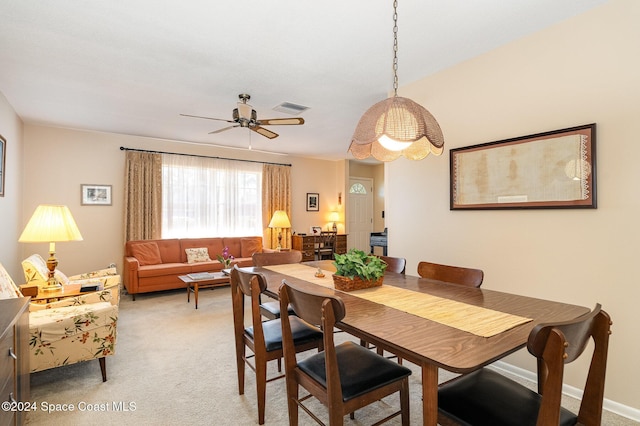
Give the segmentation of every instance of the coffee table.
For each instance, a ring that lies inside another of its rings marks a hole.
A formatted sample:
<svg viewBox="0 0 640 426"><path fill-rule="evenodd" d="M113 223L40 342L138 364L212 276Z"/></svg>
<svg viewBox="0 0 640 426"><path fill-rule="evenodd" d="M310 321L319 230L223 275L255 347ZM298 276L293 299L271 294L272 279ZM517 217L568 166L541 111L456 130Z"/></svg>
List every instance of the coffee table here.
<svg viewBox="0 0 640 426"><path fill-rule="evenodd" d="M198 293L200 288L209 288L222 286L230 284L230 276L222 272L211 272L209 273L184 275L179 277L187 286L187 301L190 302L190 294L193 289L194 293L195 307L196 310L198 307Z"/></svg>

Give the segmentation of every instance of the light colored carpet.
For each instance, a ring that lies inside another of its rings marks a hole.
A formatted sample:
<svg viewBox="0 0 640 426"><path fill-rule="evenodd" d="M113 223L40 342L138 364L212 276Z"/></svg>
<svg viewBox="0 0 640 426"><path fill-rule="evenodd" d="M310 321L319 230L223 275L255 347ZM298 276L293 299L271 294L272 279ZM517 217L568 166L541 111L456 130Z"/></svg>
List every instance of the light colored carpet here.
<svg viewBox="0 0 640 426"><path fill-rule="evenodd" d="M247 368L245 395L238 395L233 338L230 290L226 287L200 291L199 309L195 311L193 299L187 304L185 291L173 291L138 296L135 302L127 294L121 298L116 355L107 358L108 381L102 384L98 361L91 361L31 374L31 400L35 402L38 410L27 415L27 424L52 426L57 425L247 425L258 424L254 373ZM288 421L284 380L278 380L267 384L266 425L287 425ZM345 424L359 425L371 424L398 408L398 396L393 396L356 412L356 420L345 419ZM411 396L411 424L422 424L420 370L409 363L404 363L414 370L410 380ZM631 425L637 423L606 412L603 425ZM317 402L311 408L321 419L326 420L326 409ZM300 411L300 425L316 424L304 412ZM575 411L577 400L566 400L566 407ZM75 411L65 411L63 404L73 404ZM441 372L440 381L452 377L449 373ZM351 338L345 333L338 333L337 339ZM50 407L59 411L49 413L42 410ZM387 424L400 424L398 418ZM276 373L274 361L270 373Z"/></svg>

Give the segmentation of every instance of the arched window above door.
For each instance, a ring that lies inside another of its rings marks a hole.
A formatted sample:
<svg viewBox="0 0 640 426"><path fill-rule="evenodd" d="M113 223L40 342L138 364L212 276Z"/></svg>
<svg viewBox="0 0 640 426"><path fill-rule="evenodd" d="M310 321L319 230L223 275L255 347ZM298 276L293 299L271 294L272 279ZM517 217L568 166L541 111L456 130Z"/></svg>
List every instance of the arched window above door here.
<svg viewBox="0 0 640 426"><path fill-rule="evenodd" d="M367 194L367 190L366 190L365 186L360 183L355 183L350 187L349 192L349 193L356 194Z"/></svg>

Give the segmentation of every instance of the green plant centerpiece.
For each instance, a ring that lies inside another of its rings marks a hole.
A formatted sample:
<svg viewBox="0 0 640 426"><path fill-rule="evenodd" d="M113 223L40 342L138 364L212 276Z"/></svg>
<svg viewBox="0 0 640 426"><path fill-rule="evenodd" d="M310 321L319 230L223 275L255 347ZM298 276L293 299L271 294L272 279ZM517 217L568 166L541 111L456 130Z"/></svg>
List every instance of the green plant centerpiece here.
<svg viewBox="0 0 640 426"><path fill-rule="evenodd" d="M367 254L363 251L356 249L351 249L345 254L334 254L335 261L332 263L336 267L336 271L333 276L334 284L336 289L344 291L350 291L382 285L383 276L387 267L386 263L378 257L374 255Z"/></svg>

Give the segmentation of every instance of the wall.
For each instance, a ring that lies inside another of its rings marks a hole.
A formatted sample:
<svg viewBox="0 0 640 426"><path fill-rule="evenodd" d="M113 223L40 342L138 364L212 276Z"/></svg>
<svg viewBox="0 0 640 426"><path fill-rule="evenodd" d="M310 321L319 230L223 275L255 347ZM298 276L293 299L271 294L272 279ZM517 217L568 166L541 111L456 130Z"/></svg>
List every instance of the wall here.
<svg viewBox="0 0 640 426"><path fill-rule="evenodd" d="M637 261L640 239L640 197L637 186L640 181L640 168L634 163L640 156L640 145L635 127L640 116L640 56L638 52L640 3L632 0L613 0L586 13L402 88L401 93L426 107L438 120L444 132L448 149L597 122L597 175L598 209L592 210L449 211L449 154L414 162L402 159L389 164L386 170L387 188L386 206L390 251L408 257L407 271L414 274L419 260L478 267L486 271L483 287L591 307L600 302L613 318L613 326L607 371L606 398L625 405L640 420L640 366L640 342L636 329L640 316L637 304L640 299L640 286L632 268ZM534 372L535 366L530 355L524 349L506 360ZM580 376L581 365L568 369L567 382L573 386L583 388ZM414 195L407 194L406 188L414 188Z"/></svg>
<svg viewBox="0 0 640 426"><path fill-rule="evenodd" d="M63 204L68 205L83 236L83 241L56 244L59 268L68 275L105 267L114 261L121 269L124 243L123 236L123 198L125 151L118 149L122 147L226 157L288 164L292 164L292 190L293 196L291 221L294 230L307 230L313 225L327 226L329 212L337 203L338 188L342 187L344 178L343 161L326 161L220 148L126 135L66 129L35 125L25 125L24 138L24 151L30 167L37 164L39 173L24 173L24 213L20 219L18 228L22 229L37 206L44 203ZM112 206L82 206L80 198L80 184L105 184L112 185L113 202ZM48 244L21 243L19 260L35 252L45 256L48 249ZM320 212L306 212L306 192L316 192L320 194ZM17 241L17 236L11 240Z"/></svg>
<svg viewBox="0 0 640 426"><path fill-rule="evenodd" d="M23 228L23 224L21 215L23 162L22 163L23 129L23 123L0 91L0 133L6 141L5 149L4 180L5 178L4 197L0 197L0 261L12 278L17 282L23 280L23 274L20 265L21 258L16 244Z"/></svg>

